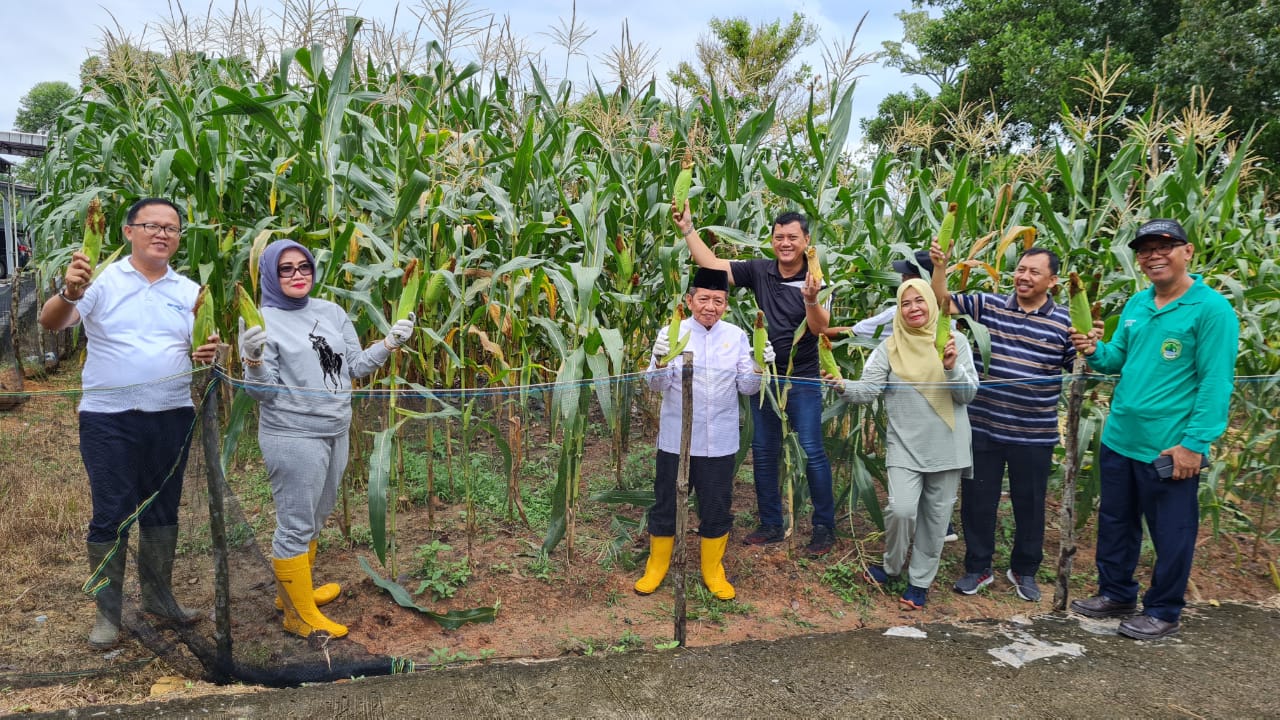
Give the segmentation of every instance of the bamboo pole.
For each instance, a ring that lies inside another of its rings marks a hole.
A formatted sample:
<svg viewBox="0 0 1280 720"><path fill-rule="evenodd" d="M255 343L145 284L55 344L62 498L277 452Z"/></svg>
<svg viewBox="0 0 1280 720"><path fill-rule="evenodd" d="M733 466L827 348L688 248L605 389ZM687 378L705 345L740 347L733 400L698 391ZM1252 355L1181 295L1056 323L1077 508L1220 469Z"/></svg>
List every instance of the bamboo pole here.
<svg viewBox="0 0 1280 720"><path fill-rule="evenodd" d="M209 522L215 574L215 638L216 646L215 665L212 670L215 682L223 683L231 681L234 670L232 652L228 551L224 510L225 479L220 460L220 430L218 422L218 373L227 366L230 345L219 344L213 368L207 373L202 394L201 433L209 495Z"/></svg>
<svg viewBox="0 0 1280 720"><path fill-rule="evenodd" d="M1064 440L1064 473L1059 514L1060 530L1060 545L1053 608L1056 612L1065 610L1068 602L1069 585L1074 557L1077 551L1075 536L1076 513L1075 508L1076 489L1080 463L1079 434L1080 415L1084 397L1084 381L1085 359L1077 353L1069 386L1068 407Z"/></svg>
<svg viewBox="0 0 1280 720"><path fill-rule="evenodd" d="M681 383L682 401L681 442L676 487L676 504L674 558L675 571L674 578L674 610L675 620L674 637L680 647L686 647L686 627L687 615L686 592L686 540L689 486L690 449L692 428L693 378L693 352L685 351L682 355Z"/></svg>

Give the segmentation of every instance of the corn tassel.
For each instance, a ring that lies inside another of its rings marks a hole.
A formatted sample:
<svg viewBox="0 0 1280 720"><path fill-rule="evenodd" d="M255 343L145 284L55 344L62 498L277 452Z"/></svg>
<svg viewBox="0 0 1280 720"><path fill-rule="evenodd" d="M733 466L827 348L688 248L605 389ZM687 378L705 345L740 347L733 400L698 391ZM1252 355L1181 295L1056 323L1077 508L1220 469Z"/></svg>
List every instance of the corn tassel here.
<svg viewBox="0 0 1280 720"><path fill-rule="evenodd" d="M818 284L820 285L824 282L824 277L817 251L815 246L811 245L805 251L808 266L807 270L809 275L815 277Z"/></svg>
<svg viewBox="0 0 1280 720"><path fill-rule="evenodd" d="M263 316L252 297L245 289L241 283L236 282L236 292L239 315L243 321L245 328L256 327L266 327Z"/></svg>
<svg viewBox="0 0 1280 720"><path fill-rule="evenodd" d="M842 374L834 356L832 343L826 335L819 335L818 356L820 367L822 371L838 380L842 380Z"/></svg>
<svg viewBox="0 0 1280 720"><path fill-rule="evenodd" d="M216 332L214 310L209 286L205 285L201 289L193 309L194 315L192 338L192 349L194 350L208 342L208 338Z"/></svg>
<svg viewBox="0 0 1280 720"><path fill-rule="evenodd" d="M1092 329L1093 325L1092 321L1093 317L1087 290L1077 273L1073 271L1069 274L1068 290L1069 298L1069 308L1071 323L1075 331L1082 334L1088 334Z"/></svg>

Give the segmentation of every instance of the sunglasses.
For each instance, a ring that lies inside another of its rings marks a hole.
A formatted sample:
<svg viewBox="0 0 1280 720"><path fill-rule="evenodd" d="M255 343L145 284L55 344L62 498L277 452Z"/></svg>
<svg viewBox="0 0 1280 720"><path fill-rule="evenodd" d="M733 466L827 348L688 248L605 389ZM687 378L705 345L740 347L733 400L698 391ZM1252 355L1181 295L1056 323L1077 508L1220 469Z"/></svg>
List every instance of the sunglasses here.
<svg viewBox="0 0 1280 720"><path fill-rule="evenodd" d="M299 273L306 277L311 277L314 272L314 268L311 263L306 262L295 265L279 265L277 269L277 274L280 279L288 279Z"/></svg>

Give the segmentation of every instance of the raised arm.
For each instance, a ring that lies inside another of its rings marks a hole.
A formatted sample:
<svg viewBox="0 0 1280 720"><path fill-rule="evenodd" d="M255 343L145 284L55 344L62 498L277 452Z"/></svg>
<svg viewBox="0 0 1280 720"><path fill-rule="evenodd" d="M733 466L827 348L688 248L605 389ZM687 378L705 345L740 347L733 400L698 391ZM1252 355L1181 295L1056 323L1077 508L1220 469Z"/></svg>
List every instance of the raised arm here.
<svg viewBox="0 0 1280 720"><path fill-rule="evenodd" d="M931 242L930 253L930 258L934 266L934 270L931 274L930 284L940 307L944 307L944 297L948 315L955 315L961 312L960 307L953 301L947 288L946 277L946 269L948 265L948 258L936 241Z"/></svg>
<svg viewBox="0 0 1280 720"><path fill-rule="evenodd" d="M690 251L692 258L697 265L703 268L726 271L730 285L734 284L733 274L730 270L730 261L716 256L703 240L694 228L687 200L683 209L672 206L672 219L685 241Z"/></svg>
<svg viewBox="0 0 1280 720"><path fill-rule="evenodd" d="M81 320L75 305L84 295L92 274L92 268L84 254L78 251L73 253L71 262L65 274L64 286L59 293L50 297L42 307L38 317L39 324L47 330L56 332L74 326Z"/></svg>

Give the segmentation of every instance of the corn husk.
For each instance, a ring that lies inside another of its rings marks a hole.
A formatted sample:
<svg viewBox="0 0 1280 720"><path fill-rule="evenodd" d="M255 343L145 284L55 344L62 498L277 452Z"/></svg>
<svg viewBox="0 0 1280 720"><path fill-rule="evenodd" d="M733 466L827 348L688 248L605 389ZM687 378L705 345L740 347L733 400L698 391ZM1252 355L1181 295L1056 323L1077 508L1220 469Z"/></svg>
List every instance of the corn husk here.
<svg viewBox="0 0 1280 720"><path fill-rule="evenodd" d="M833 348L831 341L826 335L820 335L818 343L818 357L821 370L839 381L843 379L841 371L834 357Z"/></svg>

